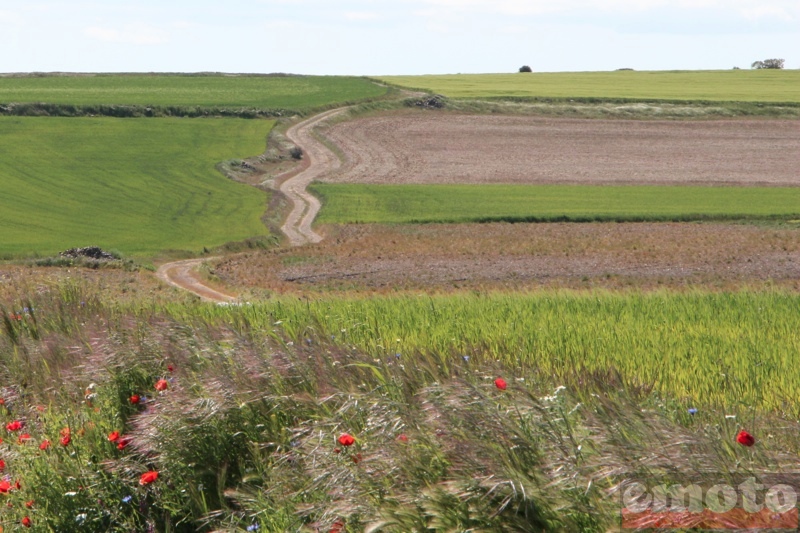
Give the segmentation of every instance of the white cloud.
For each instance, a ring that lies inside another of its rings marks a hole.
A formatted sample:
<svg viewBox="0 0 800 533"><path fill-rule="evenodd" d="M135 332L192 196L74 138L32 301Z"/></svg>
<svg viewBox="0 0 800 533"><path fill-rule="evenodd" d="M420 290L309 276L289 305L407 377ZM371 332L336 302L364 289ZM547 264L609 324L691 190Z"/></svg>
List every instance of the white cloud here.
<svg viewBox="0 0 800 533"><path fill-rule="evenodd" d="M344 14L344 17L349 20L356 21L376 20L377 19L382 18L380 14L375 12L357 11L349 12Z"/></svg>
<svg viewBox="0 0 800 533"><path fill-rule="evenodd" d="M513 15L530 15L551 13L568 14L579 13L583 11L630 12L641 12L661 8L669 8L689 11L714 9L751 18L755 12L759 16L773 16L800 21L800 3L796 0L561 0L557 1L549 0L407 0L408 3L441 7L453 11L477 11Z"/></svg>
<svg viewBox="0 0 800 533"><path fill-rule="evenodd" d="M158 29L149 27L127 26L123 29L119 29L108 27L93 26L84 29L84 34L90 37L101 41L126 44L145 45L156 45L165 43L169 40L166 33Z"/></svg>

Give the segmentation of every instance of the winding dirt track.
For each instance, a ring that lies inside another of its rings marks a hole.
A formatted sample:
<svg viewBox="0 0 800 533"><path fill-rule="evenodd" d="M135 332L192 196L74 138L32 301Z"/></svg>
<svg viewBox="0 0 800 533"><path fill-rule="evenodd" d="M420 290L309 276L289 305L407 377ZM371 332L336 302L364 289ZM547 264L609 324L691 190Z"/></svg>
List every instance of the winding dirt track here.
<svg viewBox="0 0 800 533"><path fill-rule="evenodd" d="M345 109L335 109L310 118L295 125L288 130L286 135L290 140L303 149L304 155L309 161L308 166L298 174L281 183L280 188L294 206L280 230L289 238L290 245L297 246L321 241L322 237L311 229L311 225L320 209L321 205L318 199L306 191L306 187L314 180L339 168L340 164L338 157L314 137L312 130L323 121L345 111Z"/></svg>
<svg viewBox="0 0 800 533"><path fill-rule="evenodd" d="M322 237L311 229L311 225L321 206L318 199L306 191L306 187L313 181L338 168L340 164L338 157L313 135L312 130L323 121L345 111L346 107L325 112L300 122L289 128L286 134L288 138L302 149L307 162L299 173L285 180L280 184L279 189L293 204L292 210L280 230L288 237L290 246L300 246L321 241ZM156 275L167 283L195 294L205 301L220 303L230 303L238 301L236 297L216 290L206 285L193 274L200 264L218 258L203 258L171 262L160 266Z"/></svg>
<svg viewBox="0 0 800 533"><path fill-rule="evenodd" d="M216 290L206 285L193 274L197 267L204 262L218 258L205 258L201 259L195 259L173 262L162 265L157 271L157 277L169 284L193 293L200 297L204 301L208 301L218 303L231 303L237 301L236 297Z"/></svg>

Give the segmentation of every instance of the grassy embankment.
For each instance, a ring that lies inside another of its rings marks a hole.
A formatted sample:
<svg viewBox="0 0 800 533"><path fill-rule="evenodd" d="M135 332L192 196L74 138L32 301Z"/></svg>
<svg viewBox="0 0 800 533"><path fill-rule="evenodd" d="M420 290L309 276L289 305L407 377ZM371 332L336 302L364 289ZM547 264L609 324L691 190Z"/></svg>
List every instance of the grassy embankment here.
<svg viewBox="0 0 800 533"><path fill-rule="evenodd" d="M800 188L784 188L646 186L512 185L403 185L327 184L317 183L310 190L324 200L324 206L318 219L318 223L401 223L509 221L514 222L567 221L672 221L750 219L795 219L800 217Z"/></svg>
<svg viewBox="0 0 800 533"><path fill-rule="evenodd" d="M619 524L619 494L612 490L622 479L648 479L702 472L703 482L722 483L730 476L782 471L795 465L799 450L796 397L800 389L794 354L800 353L798 296L785 294L574 294L422 296L304 301L292 298L239 307L142 303L122 305L70 281L11 300L5 295L0 321L0 355L3 365L3 424L21 420L22 429L7 429L0 450L6 476L20 484L5 497L0 523L9 529L28 516L36 528L58 531L255 531L385 531L606 531ZM743 426L757 437L754 448L739 446L733 438ZM338 442L345 432L356 439L349 447ZM504 390L493 382L499 376L508 383Z"/></svg>

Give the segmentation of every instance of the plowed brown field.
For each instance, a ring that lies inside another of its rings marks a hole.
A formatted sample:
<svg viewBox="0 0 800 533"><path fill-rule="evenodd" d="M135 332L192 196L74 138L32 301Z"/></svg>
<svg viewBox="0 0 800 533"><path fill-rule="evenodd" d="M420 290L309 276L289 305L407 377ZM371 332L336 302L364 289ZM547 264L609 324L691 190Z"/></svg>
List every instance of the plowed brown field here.
<svg viewBox="0 0 800 533"><path fill-rule="evenodd" d="M685 184L799 186L798 157L800 150L800 121L782 120L655 121L559 119L534 117L457 115L431 112L416 112L396 115L363 118L337 124L325 133L343 152L347 162L340 170L327 176L323 181L369 183L514 183Z"/></svg>
<svg viewBox="0 0 800 533"><path fill-rule="evenodd" d="M268 289L280 292L344 290L367 291L481 289L523 289L543 286L581 288L606 287L725 289L774 285L800 290L800 230L724 224L674 223L593 223L493 224L441 224L391 226L369 225L329 226L324 241L312 246L241 255L223 262L214 272L224 281L239 288Z"/></svg>

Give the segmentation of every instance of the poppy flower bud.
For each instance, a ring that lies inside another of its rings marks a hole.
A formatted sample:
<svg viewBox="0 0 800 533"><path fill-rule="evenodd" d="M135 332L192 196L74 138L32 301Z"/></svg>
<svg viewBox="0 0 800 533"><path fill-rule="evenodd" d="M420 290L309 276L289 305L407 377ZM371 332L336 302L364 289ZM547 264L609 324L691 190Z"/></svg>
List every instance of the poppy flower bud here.
<svg viewBox="0 0 800 533"><path fill-rule="evenodd" d="M495 386L500 390L506 390L507 388L507 382L502 378L498 377L494 382Z"/></svg>
<svg viewBox="0 0 800 533"><path fill-rule="evenodd" d="M741 430L736 437L736 441L740 444L747 447L752 447L755 443L755 438L745 430Z"/></svg>

